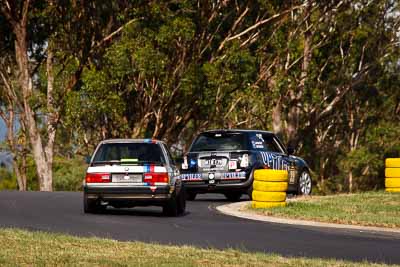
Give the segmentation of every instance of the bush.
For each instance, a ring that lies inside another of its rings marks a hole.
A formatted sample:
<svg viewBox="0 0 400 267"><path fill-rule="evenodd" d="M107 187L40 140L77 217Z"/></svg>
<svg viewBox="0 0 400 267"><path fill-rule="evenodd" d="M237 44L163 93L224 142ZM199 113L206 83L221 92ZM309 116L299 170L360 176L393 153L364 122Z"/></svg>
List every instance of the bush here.
<svg viewBox="0 0 400 267"><path fill-rule="evenodd" d="M13 173L8 170L8 169L1 167L0 170L0 190L16 190L17 188L17 183L16 178L13 174Z"/></svg>
<svg viewBox="0 0 400 267"><path fill-rule="evenodd" d="M82 183L84 179L87 167L82 157L78 157L73 159L61 158L56 158L54 162L53 169L53 191L77 191L82 190Z"/></svg>

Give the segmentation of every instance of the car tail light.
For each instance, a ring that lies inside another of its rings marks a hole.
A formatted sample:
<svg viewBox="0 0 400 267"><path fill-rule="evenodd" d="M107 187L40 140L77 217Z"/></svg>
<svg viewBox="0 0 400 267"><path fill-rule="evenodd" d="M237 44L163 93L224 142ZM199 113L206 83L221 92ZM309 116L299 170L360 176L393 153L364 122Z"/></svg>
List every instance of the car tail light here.
<svg viewBox="0 0 400 267"><path fill-rule="evenodd" d="M85 181L86 179L86 183L104 183L111 182L110 175L110 173L87 173L86 176Z"/></svg>
<svg viewBox="0 0 400 267"><path fill-rule="evenodd" d="M160 183L167 183L169 182L169 178L168 173L164 172L166 173L145 173L144 176L144 182L151 183L149 184Z"/></svg>

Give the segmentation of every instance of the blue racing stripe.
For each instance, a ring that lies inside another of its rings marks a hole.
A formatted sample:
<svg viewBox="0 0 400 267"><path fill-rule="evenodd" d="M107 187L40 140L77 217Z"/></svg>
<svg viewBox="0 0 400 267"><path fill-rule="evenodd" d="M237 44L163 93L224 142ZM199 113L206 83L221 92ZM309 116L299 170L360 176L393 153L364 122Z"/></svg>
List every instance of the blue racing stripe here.
<svg viewBox="0 0 400 267"><path fill-rule="evenodd" d="M144 172L146 173L150 172L150 166L146 164L144 166Z"/></svg>

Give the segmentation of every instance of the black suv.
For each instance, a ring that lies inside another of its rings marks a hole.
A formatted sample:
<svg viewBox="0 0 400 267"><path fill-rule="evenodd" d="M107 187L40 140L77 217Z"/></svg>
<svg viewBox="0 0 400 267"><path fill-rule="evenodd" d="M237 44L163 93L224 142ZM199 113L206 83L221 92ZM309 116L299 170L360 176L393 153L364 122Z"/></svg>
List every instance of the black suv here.
<svg viewBox="0 0 400 267"><path fill-rule="evenodd" d="M266 168L288 170L289 174L289 184L288 193L310 195L312 188L312 183L309 168L305 161L298 157L291 155L292 151L288 151L276 135L271 132L254 130L210 130L199 134L195 139L190 148L189 152L184 156L181 171L181 178L185 185L187 192L187 198L193 201L198 193L206 193L210 192L219 193L223 193L230 201L238 201L243 194L247 194L251 197L254 170Z"/></svg>

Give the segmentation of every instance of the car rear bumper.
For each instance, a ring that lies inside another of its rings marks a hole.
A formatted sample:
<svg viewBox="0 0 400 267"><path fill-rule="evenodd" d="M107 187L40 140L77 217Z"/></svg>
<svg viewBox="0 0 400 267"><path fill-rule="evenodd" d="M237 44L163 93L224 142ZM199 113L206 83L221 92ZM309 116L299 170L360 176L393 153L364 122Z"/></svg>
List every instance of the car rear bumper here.
<svg viewBox="0 0 400 267"><path fill-rule="evenodd" d="M200 179L196 181L184 181L185 187L188 192L202 193L213 192L221 193L233 191L239 191L246 192L251 187L253 180L251 174L246 174L246 179L217 179L212 182L209 180Z"/></svg>
<svg viewBox="0 0 400 267"><path fill-rule="evenodd" d="M169 200L171 197L173 188L170 186L157 186L152 190L149 186L137 187L128 187L126 186L122 187L114 186L110 187L104 186L89 186L85 185L84 188L84 193L88 199L97 199L105 201L121 200L122 201L135 201L139 202L143 201L148 202L160 202Z"/></svg>

